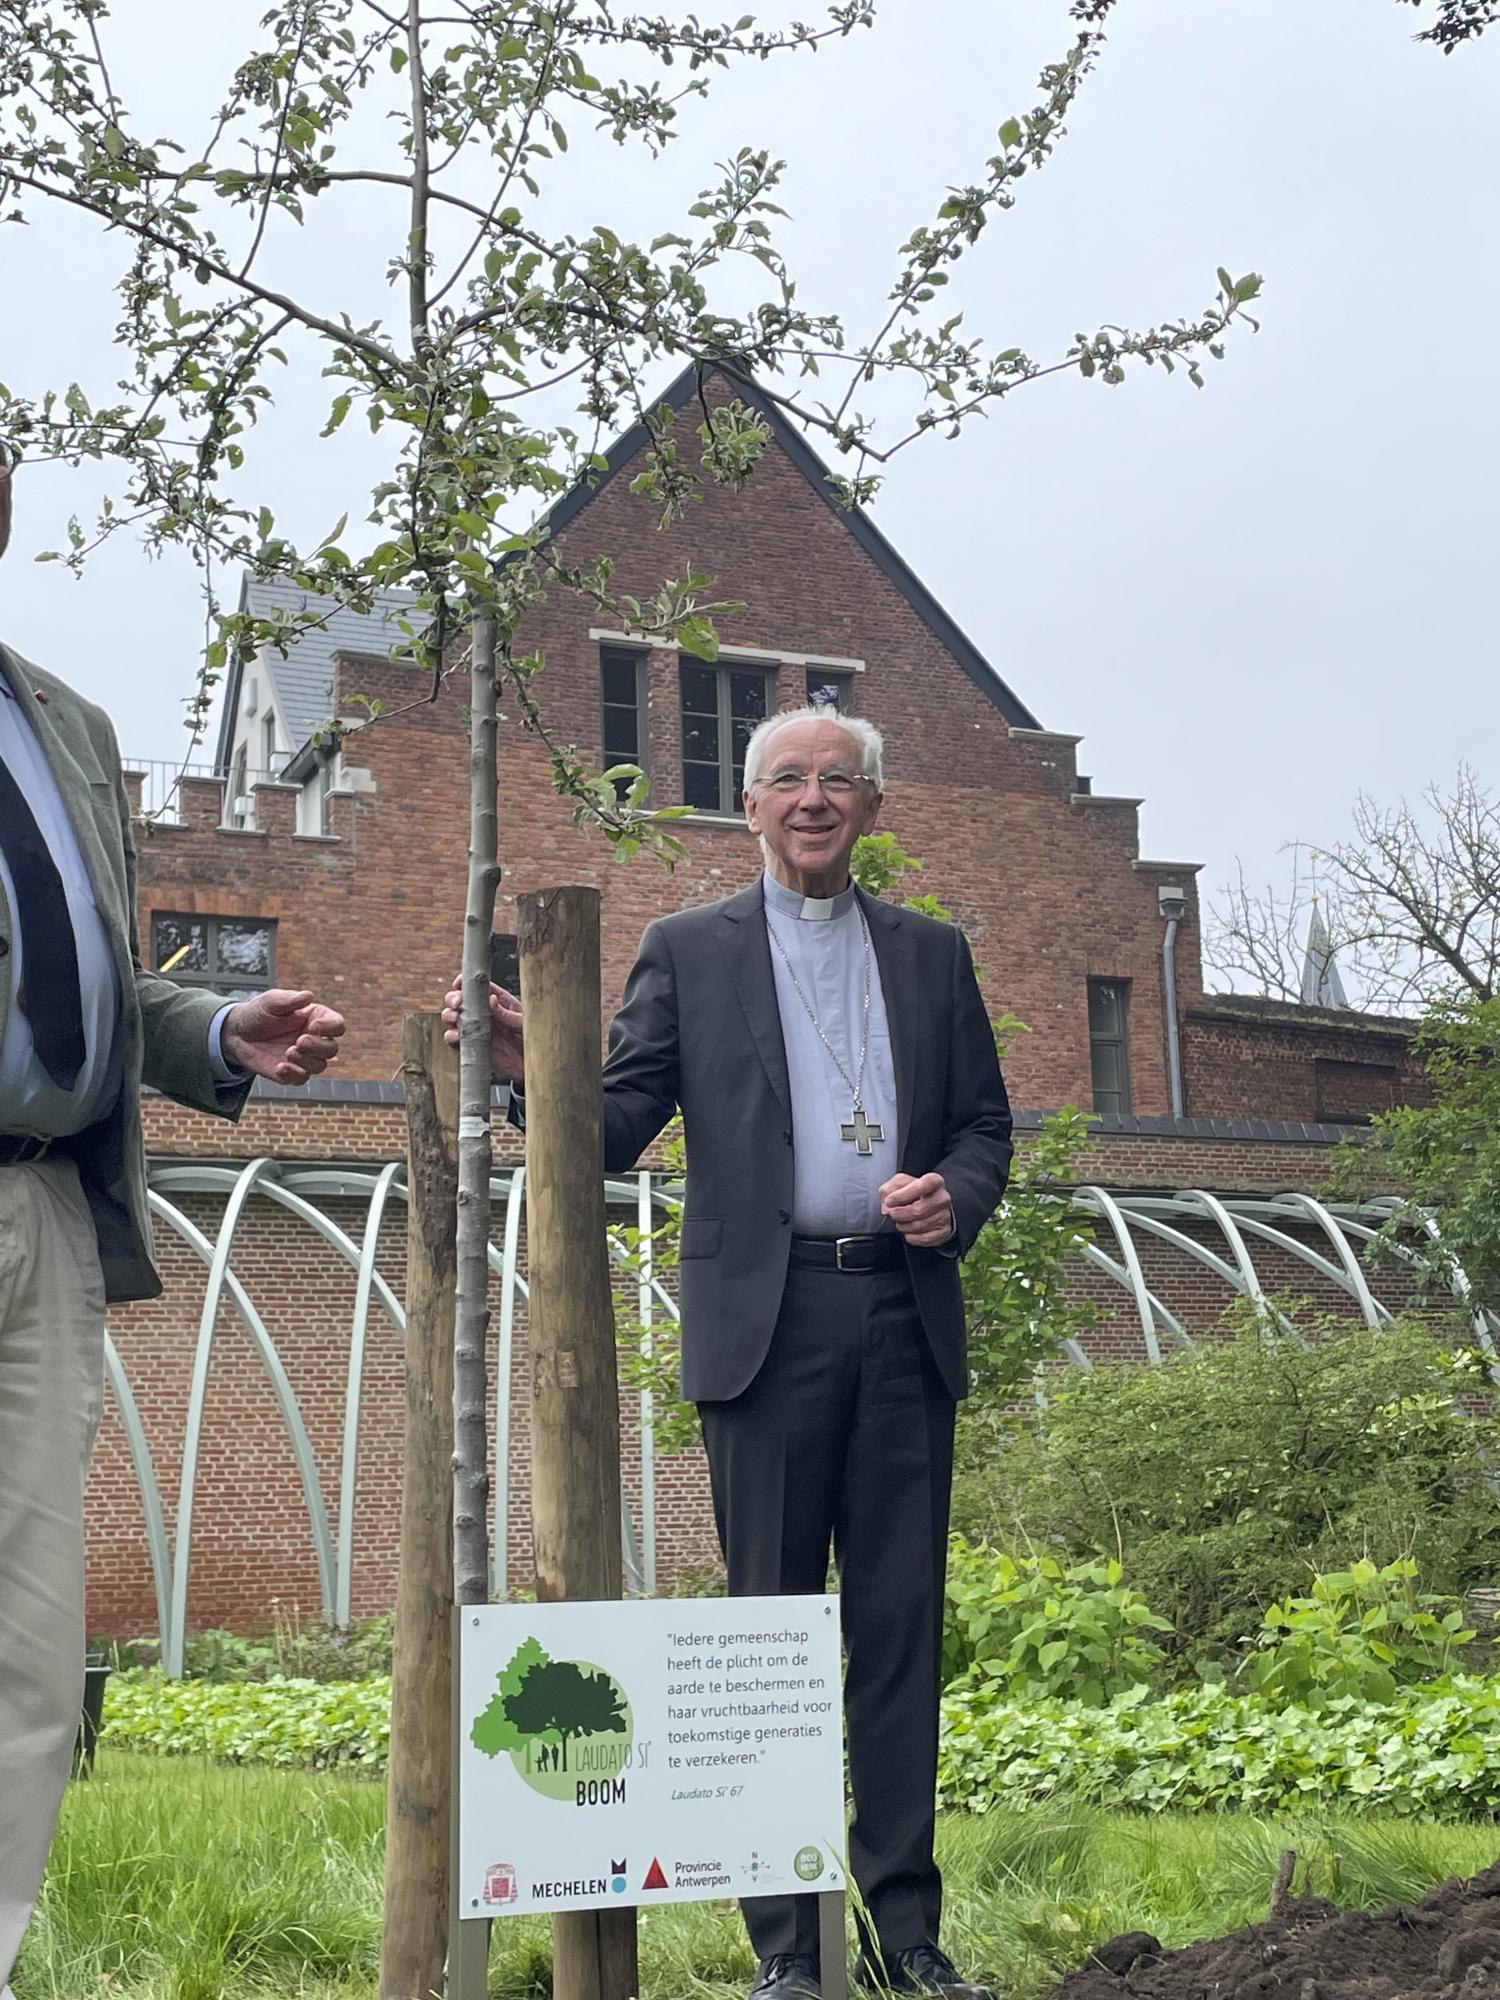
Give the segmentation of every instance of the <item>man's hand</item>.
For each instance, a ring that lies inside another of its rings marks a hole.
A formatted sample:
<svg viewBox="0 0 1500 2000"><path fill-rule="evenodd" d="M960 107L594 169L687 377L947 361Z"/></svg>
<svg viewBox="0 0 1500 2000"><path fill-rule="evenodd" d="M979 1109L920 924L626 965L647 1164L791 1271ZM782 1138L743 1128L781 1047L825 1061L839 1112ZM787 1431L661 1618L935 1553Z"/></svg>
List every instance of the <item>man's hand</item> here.
<svg viewBox="0 0 1500 2000"><path fill-rule="evenodd" d="M522 1007L519 999L502 986L492 983L489 990L490 1036L490 1061L493 1074L524 1087L524 1040ZM446 995L442 1012L447 1043L456 1048L459 1043L459 1027L462 1010L461 977L455 974L453 985Z"/></svg>
<svg viewBox="0 0 1500 2000"><path fill-rule="evenodd" d="M936 1247L946 1242L953 1235L955 1224L952 1201L942 1176L934 1171L919 1177L897 1173L880 1188L882 1210L907 1242L920 1247Z"/></svg>
<svg viewBox="0 0 1500 2000"><path fill-rule="evenodd" d="M340 1014L316 1002L311 992L273 989L236 1005L225 1019L220 1038L224 1055L244 1069L282 1084L299 1085L326 1069L336 1058L338 1040L346 1031L346 1022Z"/></svg>

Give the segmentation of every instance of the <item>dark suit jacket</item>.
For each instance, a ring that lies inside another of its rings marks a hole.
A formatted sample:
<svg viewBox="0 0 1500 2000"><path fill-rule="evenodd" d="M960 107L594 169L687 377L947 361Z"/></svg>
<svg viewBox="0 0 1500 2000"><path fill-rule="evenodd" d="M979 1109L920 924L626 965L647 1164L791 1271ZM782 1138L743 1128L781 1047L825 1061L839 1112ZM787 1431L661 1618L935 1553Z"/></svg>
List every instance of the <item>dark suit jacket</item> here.
<svg viewBox="0 0 1500 2000"><path fill-rule="evenodd" d="M107 1295L110 1301L154 1297L163 1289L153 1263L140 1104L142 1080L179 1102L229 1119L238 1118L251 1084L220 1090L214 1079L208 1045L209 1024L224 1002L219 996L187 989L144 968L139 958L135 902L135 857L129 809L114 732L104 712L53 677L0 645L0 667L38 736L78 841L109 941L120 999L115 1057L122 1073L121 1091L104 1117L66 1145L77 1163L96 1229ZM0 1019L9 1003L9 986L0 980Z"/></svg>
<svg viewBox="0 0 1500 2000"><path fill-rule="evenodd" d="M786 1280L794 1174L792 1105L760 882L724 901L673 913L648 927L612 1029L605 1071L605 1170L626 1172L680 1106L684 1119L688 1167L680 1269L683 1395L697 1402L730 1400L749 1386L768 1352ZM967 1391L966 1339L958 1262L1002 1197L1012 1153L1012 1121L993 1041L964 935L957 928L861 894L890 1024L898 1101L898 1161L907 1174L941 1171L953 1199L957 1237L943 1250L906 1247L906 1259L927 1339L944 1382L955 1399Z"/></svg>

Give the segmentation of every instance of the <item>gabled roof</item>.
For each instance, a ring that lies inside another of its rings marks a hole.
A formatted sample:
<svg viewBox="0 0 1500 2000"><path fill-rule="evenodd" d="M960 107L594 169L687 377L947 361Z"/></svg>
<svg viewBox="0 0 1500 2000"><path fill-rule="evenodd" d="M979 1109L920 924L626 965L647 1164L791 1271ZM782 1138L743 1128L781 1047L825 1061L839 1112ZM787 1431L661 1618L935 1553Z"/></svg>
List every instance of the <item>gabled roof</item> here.
<svg viewBox="0 0 1500 2000"><path fill-rule="evenodd" d="M306 628L290 643L285 656L269 645L255 654L250 662L237 655L228 671L215 768L227 772L247 664L268 683L260 709L272 708L281 720L293 751L301 747L321 725L332 719L334 654L339 652L387 658L410 641L402 622L418 600L413 592L390 590L378 594L379 610L368 615L332 604L322 622ZM257 616L290 615L324 601L288 582L244 578L239 608Z"/></svg>
<svg viewBox="0 0 1500 2000"><path fill-rule="evenodd" d="M841 506L824 464L778 403L764 395L751 377L729 368L709 364L701 373L722 375L736 394L763 417L775 442L978 689L1014 728L1041 729L1041 724L863 511ZM379 611L367 615L333 606L320 624L305 629L282 654L268 646L254 656L254 669L268 681L267 701L282 720L295 753L332 714L333 654L342 652L386 658L409 641L402 622L417 601L414 593L391 590L379 594ZM635 459L650 439L646 425L638 423L618 437L605 454L606 468L579 481L542 517L549 534L561 534L600 491ZM319 600L290 583L245 578L239 608L257 615L292 614ZM228 670L215 768L228 771L247 661L237 656ZM682 371L653 405L679 411L698 394L700 370L694 363Z"/></svg>
<svg viewBox="0 0 1500 2000"><path fill-rule="evenodd" d="M775 441L847 530L977 687L1013 727L1041 729L1042 724L1011 689L864 512L842 506L829 479L828 470L799 429L774 400L764 395L751 377L730 368L708 364L702 375L720 374L740 398L764 418ZM579 481L544 517L548 530L555 535L565 531L596 495L642 451L651 436L645 424L637 424L620 436L606 452L606 469ZM697 364L690 364L652 405L680 411L698 393L700 374Z"/></svg>

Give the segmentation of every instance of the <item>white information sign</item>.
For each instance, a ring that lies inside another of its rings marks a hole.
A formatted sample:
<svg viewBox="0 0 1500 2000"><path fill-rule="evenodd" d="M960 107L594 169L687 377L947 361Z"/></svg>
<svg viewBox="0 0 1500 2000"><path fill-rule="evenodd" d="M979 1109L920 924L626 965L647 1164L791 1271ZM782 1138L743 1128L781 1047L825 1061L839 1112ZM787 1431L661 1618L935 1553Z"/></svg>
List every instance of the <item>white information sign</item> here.
<svg viewBox="0 0 1500 2000"><path fill-rule="evenodd" d="M464 1917L843 1889L845 1865L840 1635L837 1598L809 1596L488 1606L465 1611L461 1619L460 1910Z"/></svg>

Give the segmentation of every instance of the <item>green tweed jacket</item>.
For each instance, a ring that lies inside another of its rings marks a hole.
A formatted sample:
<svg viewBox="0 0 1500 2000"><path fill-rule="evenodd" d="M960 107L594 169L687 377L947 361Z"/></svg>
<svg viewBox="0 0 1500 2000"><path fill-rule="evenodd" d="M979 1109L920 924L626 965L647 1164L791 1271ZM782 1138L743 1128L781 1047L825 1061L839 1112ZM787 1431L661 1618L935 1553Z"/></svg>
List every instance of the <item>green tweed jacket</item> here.
<svg viewBox="0 0 1500 2000"><path fill-rule="evenodd" d="M104 711L0 644L0 668L26 711L50 765L83 855L111 947L121 1001L118 1029L123 1087L107 1115L68 1144L77 1161L96 1227L107 1296L111 1301L155 1297L163 1288L153 1263L140 1106L142 1082L185 1105L237 1120L251 1086L219 1088L209 1057L209 1026L223 999L179 986L141 966L135 905L136 869L130 815L114 731ZM0 1034L10 1002L9 983L0 981ZM13 921L0 900L0 928Z"/></svg>

